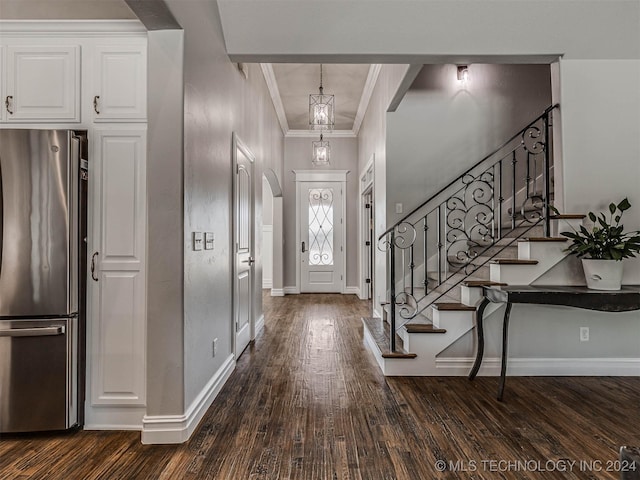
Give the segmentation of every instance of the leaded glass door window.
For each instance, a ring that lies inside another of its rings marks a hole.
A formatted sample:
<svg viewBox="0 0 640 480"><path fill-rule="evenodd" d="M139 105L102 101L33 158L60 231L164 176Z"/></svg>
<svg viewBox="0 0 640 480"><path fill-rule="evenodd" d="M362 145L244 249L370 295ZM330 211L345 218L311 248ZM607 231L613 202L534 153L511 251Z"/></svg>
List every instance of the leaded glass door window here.
<svg viewBox="0 0 640 480"><path fill-rule="evenodd" d="M309 237L309 266L328 265L333 265L334 261L333 251L334 245L334 211L333 198L334 200L333 188L312 188L308 190L309 194L309 217L308 221Z"/></svg>
<svg viewBox="0 0 640 480"><path fill-rule="evenodd" d="M300 250L300 283L302 292L342 292L344 283L343 274L344 253L343 248L343 182L300 182L298 189L299 208L300 216L299 220Z"/></svg>

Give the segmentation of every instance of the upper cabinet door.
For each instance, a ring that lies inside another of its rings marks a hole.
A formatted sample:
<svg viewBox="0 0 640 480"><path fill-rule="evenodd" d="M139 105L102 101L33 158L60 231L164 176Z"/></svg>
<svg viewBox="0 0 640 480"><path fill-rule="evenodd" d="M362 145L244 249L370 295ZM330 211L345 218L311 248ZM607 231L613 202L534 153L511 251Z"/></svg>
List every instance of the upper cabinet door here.
<svg viewBox="0 0 640 480"><path fill-rule="evenodd" d="M146 81L147 61L146 46L96 46L95 90L93 101L94 121L144 121L146 117Z"/></svg>
<svg viewBox="0 0 640 480"><path fill-rule="evenodd" d="M41 121L80 122L80 46L8 46L6 54L7 58L6 84L4 94L5 121L10 122L30 122Z"/></svg>

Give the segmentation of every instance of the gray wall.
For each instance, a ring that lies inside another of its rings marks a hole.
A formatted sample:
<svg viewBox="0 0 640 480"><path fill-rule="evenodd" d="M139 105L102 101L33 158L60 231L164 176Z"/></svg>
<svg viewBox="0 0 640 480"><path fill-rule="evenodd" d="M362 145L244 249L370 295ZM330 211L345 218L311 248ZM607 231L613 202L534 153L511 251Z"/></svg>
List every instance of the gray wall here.
<svg viewBox="0 0 640 480"><path fill-rule="evenodd" d="M180 30L160 30L148 32L148 156L147 179L148 210L147 291L147 415L180 414L184 413L184 378L183 271L184 244L183 239L183 169L183 68L184 32Z"/></svg>
<svg viewBox="0 0 640 480"><path fill-rule="evenodd" d="M361 175L370 160L374 156L374 210L375 236L376 240L386 229L386 164L387 110L392 100L409 69L410 65L383 65L380 73L358 136L358 179ZM380 302L386 299L386 254L382 252L378 248L374 248L374 309L378 309ZM379 310L377 315L382 315Z"/></svg>
<svg viewBox="0 0 640 480"><path fill-rule="evenodd" d="M219 0L226 32L227 50L234 60L259 61L266 56L275 61L311 56L326 63L337 54L346 62L385 63L448 63L445 58L459 55L462 63L480 62L479 57L487 59L484 63L511 63L524 55L546 58L599 59L615 59L636 58L640 55L640 3L635 0L530 0L526 2L509 0L344 0L338 1L244 0ZM323 35L309 35L318 25L323 25Z"/></svg>
<svg viewBox="0 0 640 480"><path fill-rule="evenodd" d="M285 243L284 254L284 287L293 287L296 282L296 190L295 177L291 170L328 170L324 167L314 167L311 162L312 141L318 141L316 137L310 138L285 138L285 165L285 180L282 186L283 194L284 239ZM357 242L358 228L357 224L358 212L358 142L356 138L333 138L327 137L331 148L331 160L330 169L350 171L347 178L346 206L347 210L345 219L346 231L346 281L345 286L349 287L358 285L358 267Z"/></svg>
<svg viewBox="0 0 640 480"><path fill-rule="evenodd" d="M549 65L496 65L474 64L469 66L470 80L463 86L457 79L457 67L453 65L425 65L395 112L387 114L387 219L389 225L393 224L471 166L495 149L544 111L551 103L551 79ZM403 203L403 214L395 214L395 203Z"/></svg>
<svg viewBox="0 0 640 480"><path fill-rule="evenodd" d="M232 132L236 132L255 155L254 184L256 195L255 251L258 262L256 266L254 315L257 319L261 314L261 212L262 172L265 167L271 168L282 179L283 138L267 88L258 65L250 65L248 79L244 78L226 55L216 1L185 2L178 0L168 0L167 4L185 32L184 75L184 233L184 387L185 409L189 406L232 352L232 277L231 270L232 140ZM215 250L194 252L191 248L192 231L213 231L215 235ZM218 338L219 351L215 358L210 355L213 338ZM166 320L180 323L180 317Z"/></svg>

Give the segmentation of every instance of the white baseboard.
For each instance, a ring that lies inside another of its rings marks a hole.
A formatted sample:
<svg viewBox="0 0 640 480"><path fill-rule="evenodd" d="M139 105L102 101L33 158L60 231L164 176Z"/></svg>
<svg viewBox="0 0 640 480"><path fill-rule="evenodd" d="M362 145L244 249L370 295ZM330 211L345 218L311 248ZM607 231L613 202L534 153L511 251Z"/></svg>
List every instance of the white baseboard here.
<svg viewBox="0 0 640 480"><path fill-rule="evenodd" d="M296 286L285 286L284 289L284 294L300 294L300 291L298 287Z"/></svg>
<svg viewBox="0 0 640 480"><path fill-rule="evenodd" d="M143 444L174 444L186 442L192 434L235 368L235 355L230 355L191 404L183 415L172 415L144 416L141 440Z"/></svg>
<svg viewBox="0 0 640 480"><path fill-rule="evenodd" d="M146 407L118 406L91 406L85 412L85 423L83 427L84 430L130 430L140 431L143 427L143 418L146 412Z"/></svg>
<svg viewBox="0 0 640 480"><path fill-rule="evenodd" d="M507 365L507 376L640 376L640 358L509 358ZM436 364L438 375L467 376L475 359L468 356L468 358L436 358ZM478 376L500 376L501 358L484 358Z"/></svg>
<svg viewBox="0 0 640 480"><path fill-rule="evenodd" d="M379 318L383 318L382 310L379 307L379 305L373 307L373 317Z"/></svg>
<svg viewBox="0 0 640 480"><path fill-rule="evenodd" d="M284 289L278 289L272 288L271 291L270 295L273 297L280 297L285 295L285 293Z"/></svg>
<svg viewBox="0 0 640 480"><path fill-rule="evenodd" d="M269 279L267 280L263 278L262 288L265 289L271 289L273 285L273 284L272 280Z"/></svg>
<svg viewBox="0 0 640 480"><path fill-rule="evenodd" d="M346 288L345 286L344 294L353 294L359 296L360 296L360 288L357 286L347 286Z"/></svg>
<svg viewBox="0 0 640 480"><path fill-rule="evenodd" d="M258 319L255 324L254 333L255 333L254 338L264 329L265 323L265 318L263 313Z"/></svg>

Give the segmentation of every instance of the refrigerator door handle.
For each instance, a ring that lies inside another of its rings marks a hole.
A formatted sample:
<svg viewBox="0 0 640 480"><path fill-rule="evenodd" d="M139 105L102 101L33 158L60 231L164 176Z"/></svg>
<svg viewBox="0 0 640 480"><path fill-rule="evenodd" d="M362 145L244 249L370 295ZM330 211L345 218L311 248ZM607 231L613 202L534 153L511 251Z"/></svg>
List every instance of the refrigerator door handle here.
<svg viewBox="0 0 640 480"><path fill-rule="evenodd" d="M92 256L91 263L91 276L94 281L98 283L99 279L96 275L96 259L99 254L99 252L95 252Z"/></svg>
<svg viewBox="0 0 640 480"><path fill-rule="evenodd" d="M14 329L0 330L0 337L25 337L48 336L61 335L65 333L65 327L60 325L58 326L41 327L31 328L18 328Z"/></svg>

